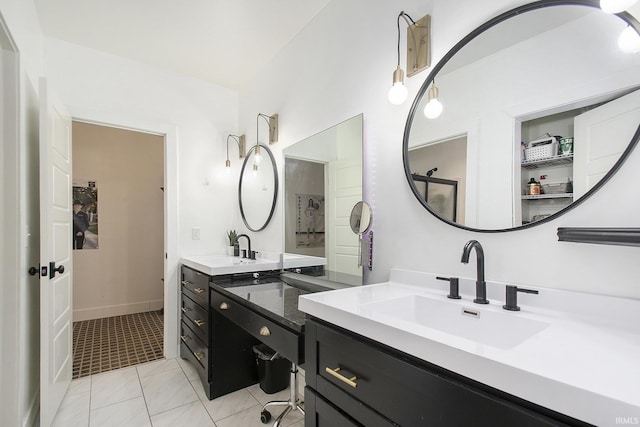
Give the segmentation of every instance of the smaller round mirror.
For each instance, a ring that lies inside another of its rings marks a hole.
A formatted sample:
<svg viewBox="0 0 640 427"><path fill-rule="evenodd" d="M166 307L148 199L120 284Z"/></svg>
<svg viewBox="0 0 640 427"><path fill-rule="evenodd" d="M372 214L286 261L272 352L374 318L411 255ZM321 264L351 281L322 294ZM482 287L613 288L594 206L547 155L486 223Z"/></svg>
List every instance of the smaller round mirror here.
<svg viewBox="0 0 640 427"><path fill-rule="evenodd" d="M352 209L350 217L350 226L353 232L359 235L365 233L369 229L371 222L372 216L370 207L367 203L363 201L358 201Z"/></svg>
<svg viewBox="0 0 640 427"><path fill-rule="evenodd" d="M277 169L274 156L267 146L261 144L251 147L244 161L240 175L238 191L240 212L243 220L248 229L255 232L263 230L269 223L273 215L277 200L278 184ZM260 161L256 155L256 147L259 147Z"/></svg>

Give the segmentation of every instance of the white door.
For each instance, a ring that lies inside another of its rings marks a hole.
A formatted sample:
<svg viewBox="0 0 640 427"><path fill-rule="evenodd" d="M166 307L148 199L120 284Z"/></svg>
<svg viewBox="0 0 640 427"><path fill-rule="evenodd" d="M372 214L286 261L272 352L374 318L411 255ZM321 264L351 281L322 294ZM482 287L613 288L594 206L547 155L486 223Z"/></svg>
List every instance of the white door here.
<svg viewBox="0 0 640 427"><path fill-rule="evenodd" d="M352 208L356 203L362 199L362 168L360 158L344 160L338 160L330 162L328 168L328 199L326 216L328 233L327 242L327 260L329 269L341 273L356 275L362 275L362 270L359 264L358 255L359 236L351 230L349 221Z"/></svg>
<svg viewBox="0 0 640 427"><path fill-rule="evenodd" d="M627 146L637 129L640 122L640 89L632 93L600 106L578 116L574 120L574 178L573 187L575 199L583 195L602 179L616 162Z"/></svg>
<svg viewBox="0 0 640 427"><path fill-rule="evenodd" d="M71 120L59 107L50 101L45 79L40 79L40 249L41 276L40 281L40 426L46 427L50 425L65 394L71 380L72 370L72 262L71 250L72 246L71 153Z"/></svg>

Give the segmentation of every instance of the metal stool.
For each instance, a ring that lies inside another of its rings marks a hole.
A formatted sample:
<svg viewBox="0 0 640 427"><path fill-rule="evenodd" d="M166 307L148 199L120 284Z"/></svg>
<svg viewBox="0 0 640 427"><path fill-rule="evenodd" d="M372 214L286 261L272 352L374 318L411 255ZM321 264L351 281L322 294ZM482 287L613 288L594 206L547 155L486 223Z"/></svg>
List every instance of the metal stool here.
<svg viewBox="0 0 640 427"><path fill-rule="evenodd" d="M271 419L271 414L267 409L267 407L274 406L286 406L283 412L278 416L273 424L273 427L278 427L284 418L292 411L299 410L304 416L305 412L303 406L303 402L300 402L297 396L297 378L298 368L296 364L291 363L290 384L290 398L286 401L270 401L263 406L260 417L262 423L267 424Z"/></svg>

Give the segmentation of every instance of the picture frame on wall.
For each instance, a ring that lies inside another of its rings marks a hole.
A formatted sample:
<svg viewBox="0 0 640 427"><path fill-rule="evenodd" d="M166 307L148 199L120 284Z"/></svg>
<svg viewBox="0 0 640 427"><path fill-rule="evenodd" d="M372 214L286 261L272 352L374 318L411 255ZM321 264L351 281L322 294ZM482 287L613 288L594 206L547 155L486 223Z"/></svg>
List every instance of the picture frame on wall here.
<svg viewBox="0 0 640 427"><path fill-rule="evenodd" d="M296 247L300 248L302 247L313 248L324 247L325 243L325 223L324 218L325 214L324 201L324 195L296 194Z"/></svg>
<svg viewBox="0 0 640 427"><path fill-rule="evenodd" d="M72 236L73 250L99 249L98 236L98 189L95 180L74 180L72 188L73 227Z"/></svg>

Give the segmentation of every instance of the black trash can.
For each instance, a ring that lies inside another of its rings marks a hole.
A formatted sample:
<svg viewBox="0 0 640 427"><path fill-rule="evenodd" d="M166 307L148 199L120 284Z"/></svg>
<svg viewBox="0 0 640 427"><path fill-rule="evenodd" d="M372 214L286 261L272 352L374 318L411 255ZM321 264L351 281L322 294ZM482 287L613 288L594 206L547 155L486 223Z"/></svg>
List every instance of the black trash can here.
<svg viewBox="0 0 640 427"><path fill-rule="evenodd" d="M258 376L260 387L265 393L270 394L278 392L287 388L289 384L290 371L291 363L265 344L260 344L253 347L256 358L258 372Z"/></svg>

